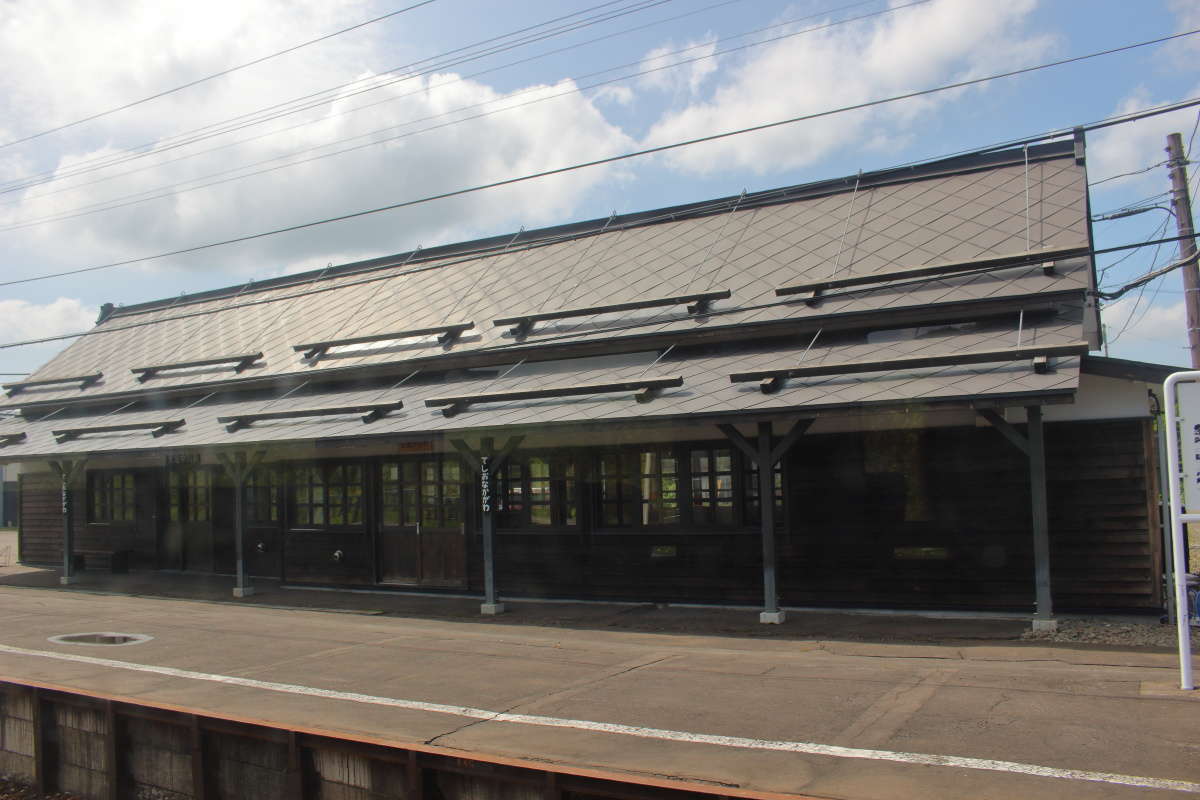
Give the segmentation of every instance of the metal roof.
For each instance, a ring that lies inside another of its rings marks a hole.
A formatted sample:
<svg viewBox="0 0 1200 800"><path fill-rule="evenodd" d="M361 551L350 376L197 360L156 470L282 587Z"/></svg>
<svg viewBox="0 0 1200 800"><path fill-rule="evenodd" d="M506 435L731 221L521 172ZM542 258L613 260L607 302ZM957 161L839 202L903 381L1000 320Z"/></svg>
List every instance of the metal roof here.
<svg viewBox="0 0 1200 800"><path fill-rule="evenodd" d="M366 437L414 438L472 429L517 426L547 427L599 422L678 420L682 417L712 418L752 414L818 414L831 409L934 405L953 401L990 405L1019 404L1032 398L1069 394L1078 387L1080 357L1056 358L1049 372L1038 374L1030 361L880 371L867 376L835 376L792 380L774 394L763 394L756 385L730 382L732 372L794 365L805 350L804 363L885 359L952 351L967 352L1024 346L1068 344L1079 340L1079 309L1065 309L1061 315L1029 325L1012 318L1001 322L909 329L829 343L794 340L731 348L715 353L649 353L510 365L499 374L422 382L419 375L395 386L295 392L282 397L212 398L192 406L150 410L142 408L92 417L53 414L41 421L10 420L0 426L0 433L25 431L26 441L0 448L0 461L99 452L130 452L172 447L244 446L251 444ZM449 418L422 401L448 394L471 395L593 383L625 381L665 374L683 377L682 387L665 389L652 401L639 403L634 392L528 400L474 406ZM341 416L269 420L228 432L218 417L324 407L352 407L403 400L403 408L366 424L357 412ZM54 442L53 429L159 421L166 418L187 420L185 426L156 438L145 432L84 435L62 443Z"/></svg>
<svg viewBox="0 0 1200 800"><path fill-rule="evenodd" d="M0 461L29 455L367 436L402 436L479 427L826 409L839 406L1070 393L1077 387L1079 358L1064 359L1048 374L1036 374L1024 363L960 366L797 381L772 396L728 380L733 372L917 355L936 343L943 353L1084 340L1085 292L1092 283L1085 171L1071 143L975 156L843 180L537 232L525 237L440 248L433 256L410 254L257 285L119 309L31 376L30 381L103 372L101 380L90 386L52 385L27 388L3 404L37 418L52 412L78 426L153 421L167 408L187 424L153 441L125 433L86 435L55 445L49 431L62 422L2 422L0 431L28 430L26 441L0 447ZM629 380L651 374L684 376L684 384L644 404L622 394L482 405L449 419L421 403L429 397L478 394ZM890 280L827 290L816 303L775 294L783 286L894 274L898 270L1009 256L1020 266ZM216 417L321 406L358 406L404 399L404 409L364 425L357 416L269 421L226 434ZM295 346L469 322L475 326L445 344L432 335L331 347L317 359L305 359ZM621 309L542 320L522 339L495 320L599 305ZM644 302L724 291L707 310ZM184 367L179 364L261 352L261 360ZM171 364L142 382L132 369ZM416 371L420 375L391 393L381 389ZM311 383L302 393L279 399L282 388ZM482 365L493 372L460 374L448 370ZM958 327L914 328L937 322L967 321ZM675 347L650 373L643 366ZM581 355L641 352L607 359ZM86 412L75 406L104 401ZM133 410L111 410L134 400Z"/></svg>

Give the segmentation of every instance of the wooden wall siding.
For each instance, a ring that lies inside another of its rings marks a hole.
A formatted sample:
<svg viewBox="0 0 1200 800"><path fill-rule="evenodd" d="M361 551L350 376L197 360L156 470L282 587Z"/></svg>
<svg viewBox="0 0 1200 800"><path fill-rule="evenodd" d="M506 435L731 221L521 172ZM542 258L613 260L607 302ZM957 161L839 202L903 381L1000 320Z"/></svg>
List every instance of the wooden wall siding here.
<svg viewBox="0 0 1200 800"><path fill-rule="evenodd" d="M779 579L784 605L835 605L1027 609L1033 603L1033 567L1027 459L993 429L981 427L805 436L788 457L785 520L779 535ZM1148 609L1162 606L1158 575L1161 568L1153 433L1147 420L1048 424L1047 445L1053 584L1056 606L1062 609ZM756 530L677 530L626 532L589 530L586 507L579 531L500 531L497 538L497 583L503 595L639 601L755 604L761 601L761 544ZM249 526L245 546L250 573L299 583L374 585L378 544L371 523L355 531L284 531L280 526ZM21 559L31 563L61 563L61 500L56 477L29 473L21 477ZM154 561L146 551L146 520L139 527L86 525L84 492L77 489L76 526L79 549L135 549L135 567ZM228 574L234 567L232 501L225 486L215 488L213 534L202 542L209 569ZM482 591L481 544L476 520L469 521L467 537L467 590ZM467 508L478 509L477 491L468 483ZM138 485L155 486L153 474L142 473Z"/></svg>
<svg viewBox="0 0 1200 800"><path fill-rule="evenodd" d="M32 694L11 689L0 689L0 776L6 776L21 782L31 783L36 779L35 748L36 729L34 719L34 700Z"/></svg>
<svg viewBox="0 0 1200 800"><path fill-rule="evenodd" d="M118 753L118 769L123 778L120 796L161 800L190 800L193 796L193 779L191 767L192 745L189 731L185 728L156 720L129 717L121 719Z"/></svg>
<svg viewBox="0 0 1200 800"><path fill-rule="evenodd" d="M63 519L61 504L60 482L57 478L46 474L26 473L19 476L20 494L20 520L18 538L19 558L24 563L62 563L62 552Z"/></svg>
<svg viewBox="0 0 1200 800"><path fill-rule="evenodd" d="M1032 551L1027 460L994 430L961 428L804 437L790 456L792 480L788 497L790 526L779 538L781 595L784 605L826 605L1021 608L1033 602Z"/></svg>
<svg viewBox="0 0 1200 800"><path fill-rule="evenodd" d="M374 539L365 529L351 532L313 531L291 531L287 533L285 548L285 570L284 579L289 582L341 584L352 585L371 584L375 583L374 558ZM341 561L335 560L334 553L341 550Z"/></svg>
<svg viewBox="0 0 1200 800"><path fill-rule="evenodd" d="M1052 578L1055 606L1061 610L1159 608L1163 604L1160 584L1161 552L1157 499L1156 460L1153 432L1148 420L1122 420L1101 423L1048 425L1047 449Z"/></svg>
<svg viewBox="0 0 1200 800"><path fill-rule="evenodd" d="M206 799L221 800L252 797L259 798L288 797L288 747L280 742L239 736L224 732L205 732L203 749L205 761Z"/></svg>
<svg viewBox="0 0 1200 800"><path fill-rule="evenodd" d="M588 599L657 602L754 603L761 595L761 541L753 532L699 533L667 531L656 533L500 533L497 543L497 574L500 593L510 596L541 597L576 597ZM482 580L478 574L473 574L472 587ZM477 536L475 550L482 547Z"/></svg>
<svg viewBox="0 0 1200 800"><path fill-rule="evenodd" d="M109 796L109 772L107 750L108 726L105 714L100 709L43 703L43 743L47 750L46 763L54 766L46 777L46 789L75 794L88 798L100 798Z"/></svg>
<svg viewBox="0 0 1200 800"><path fill-rule="evenodd" d="M248 574L260 577L278 578L282 575L283 563L282 555L283 539L278 524L258 525L246 524L243 543L244 564ZM263 549L258 549L261 543Z"/></svg>
<svg viewBox="0 0 1200 800"><path fill-rule="evenodd" d="M93 753L77 759L97 763L101 779L77 793L84 800L412 800L539 800L558 797L573 800L721 800L720 786L705 793L695 786L647 785L641 782L574 774L562 765L552 771L473 758L470 753L429 753L343 739L333 734L319 735L140 705L123 699L108 700L0 682L0 720L23 722L21 747L32 752L35 743L55 738L63 727L87 732L104 743L108 728L94 724L99 719L118 733L99 760ZM64 747L43 748L40 755L46 792L62 791L54 782L63 772ZM30 784L38 780L31 766L11 769L8 774ZM3 738L0 745L13 744L14 738Z"/></svg>
<svg viewBox="0 0 1200 800"><path fill-rule="evenodd" d="M156 566L155 551L153 472L143 471L137 474L137 521L126 524L94 524L87 521L87 493L83 479L74 489L73 518L76 550L108 552L127 550L132 552L132 566L139 568L152 568ZM20 476L21 523L19 529L19 549L21 562L37 564L62 564L63 525L61 483L57 476L44 473L28 473Z"/></svg>

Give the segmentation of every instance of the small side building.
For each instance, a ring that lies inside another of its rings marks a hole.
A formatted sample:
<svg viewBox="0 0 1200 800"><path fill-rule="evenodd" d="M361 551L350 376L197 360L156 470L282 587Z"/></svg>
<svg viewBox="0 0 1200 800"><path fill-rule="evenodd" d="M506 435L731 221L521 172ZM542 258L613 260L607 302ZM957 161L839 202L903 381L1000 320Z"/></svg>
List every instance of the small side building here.
<svg viewBox="0 0 1200 800"><path fill-rule="evenodd" d="M479 593L488 612L499 612L501 596L754 605L773 622L790 606L1024 610L1048 621L1056 610L1155 610L1162 607L1162 549L1153 387L1169 369L1102 358L1082 134L1073 141L973 154L944 161L439 247L178 298L106 309L97 326L25 381L7 385L4 407L20 415L0 423L0 461L22 463L20 553L27 563L63 563L66 528L83 565L262 576L300 584Z"/></svg>

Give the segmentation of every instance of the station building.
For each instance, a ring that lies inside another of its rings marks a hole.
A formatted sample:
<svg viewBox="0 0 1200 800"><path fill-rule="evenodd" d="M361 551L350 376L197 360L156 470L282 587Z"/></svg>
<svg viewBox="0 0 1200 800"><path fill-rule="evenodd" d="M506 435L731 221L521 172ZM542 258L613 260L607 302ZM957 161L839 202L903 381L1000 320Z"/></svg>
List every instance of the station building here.
<svg viewBox="0 0 1200 800"><path fill-rule="evenodd" d="M936 162L449 245L154 302L105 307L97 325L26 380L4 386L0 462L21 464L19 556L24 563L93 568L237 574L241 593L255 576L301 585L473 594L498 613L505 598L558 598L756 606L765 622L780 621L787 608L819 606L1020 611L1047 621L1055 611L1161 609L1163 558L1153 389L1170 369L1097 356L1101 344L1083 138L1076 140L970 154Z"/></svg>

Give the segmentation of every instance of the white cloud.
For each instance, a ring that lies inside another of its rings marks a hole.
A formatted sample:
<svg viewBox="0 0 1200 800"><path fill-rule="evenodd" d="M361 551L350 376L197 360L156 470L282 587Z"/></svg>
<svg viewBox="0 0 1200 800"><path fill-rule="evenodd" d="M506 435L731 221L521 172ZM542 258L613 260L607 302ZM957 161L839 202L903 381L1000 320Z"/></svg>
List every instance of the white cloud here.
<svg viewBox="0 0 1200 800"><path fill-rule="evenodd" d="M646 137L650 145L680 140L877 99L946 82L985 75L1012 65L1026 63L1051 48L1052 37L1027 35L1020 29L1035 0L995 3L985 0L936 0L926 5L904 9L870 22L831 27L765 46L727 72L709 99L663 116ZM880 125L902 137L906 127L950 97L944 96L894 103L873 110L841 115L673 152L668 162L695 173L711 172L717 165L743 167L762 172L793 168L818 161L832 150L869 140L878 148Z"/></svg>
<svg viewBox="0 0 1200 800"><path fill-rule="evenodd" d="M98 309L86 306L77 299L61 297L46 304L38 304L16 299L0 300L0 342L41 338L82 331L92 328L98 315Z"/></svg>
<svg viewBox="0 0 1200 800"><path fill-rule="evenodd" d="M1 234L0 240L70 268L149 254L342 214L565 165L628 149L633 142L581 94L569 95L362 150L110 212ZM262 0L253 4L224 0L199 6L181 1L78 5L65 0L19 0L6 6L7 23L0 23L0 119L23 118L22 134L244 61L370 16L353 0ZM615 167L595 169L397 211L157 263L156 270L180 266L212 274L210 283L228 282L248 274L275 274L299 263L318 266L347 257L360 258L512 228L557 222L570 215L585 189L624 174ZM445 74L417 78L363 95L343 96L310 111L241 132L242 137L312 119L316 124L38 200L36 196L97 175L31 190L19 205L0 203L0 227L141 193L159 194L164 187L389 127L405 132L447 120L412 122L486 102L507 106L574 90L572 82L526 87L520 99L509 102L484 83ZM86 160L320 89L374 74L370 68L405 60L396 41L384 42L366 30L303 50L303 58L282 58L91 124L63 137L49 137L40 149L40 167L63 171ZM173 152L173 156L231 141L224 137ZM385 98L390 101L356 113L338 113ZM487 230L472 229L464 220L486 220ZM21 165L0 165L0 173L13 174ZM490 105L451 118L493 109ZM48 87L44 100L32 95Z"/></svg>
<svg viewBox="0 0 1200 800"><path fill-rule="evenodd" d="M1162 191L1167 184L1166 167L1160 166L1166 159L1165 147L1168 133L1182 133L1185 148L1197 117L1197 110L1193 108L1177 111L1103 129L1090 139L1088 145L1088 172L1090 181L1096 182L1127 173L1139 173L1100 184L1093 190L1098 194L1113 191L1126 191L1142 195ZM1114 111L1114 115L1131 113L1170 102L1151 98L1148 91L1143 88L1124 98ZM1200 90L1198 85L1185 96L1195 96Z"/></svg>
<svg viewBox="0 0 1200 800"><path fill-rule="evenodd" d="M1181 364L1187 361L1186 311L1182 302L1156 302L1148 294L1139 300L1136 294L1130 294L1104 307L1102 317L1110 347L1110 355L1170 364Z"/></svg>
<svg viewBox="0 0 1200 800"><path fill-rule="evenodd" d="M668 92L683 96L694 95L698 93L706 79L718 69L718 59L712 56L718 46L715 34L709 33L704 39L689 42L681 47L668 43L648 52L639 66L639 71L648 73L638 77L638 84L644 88ZM682 64L678 67L671 67L675 64Z"/></svg>

